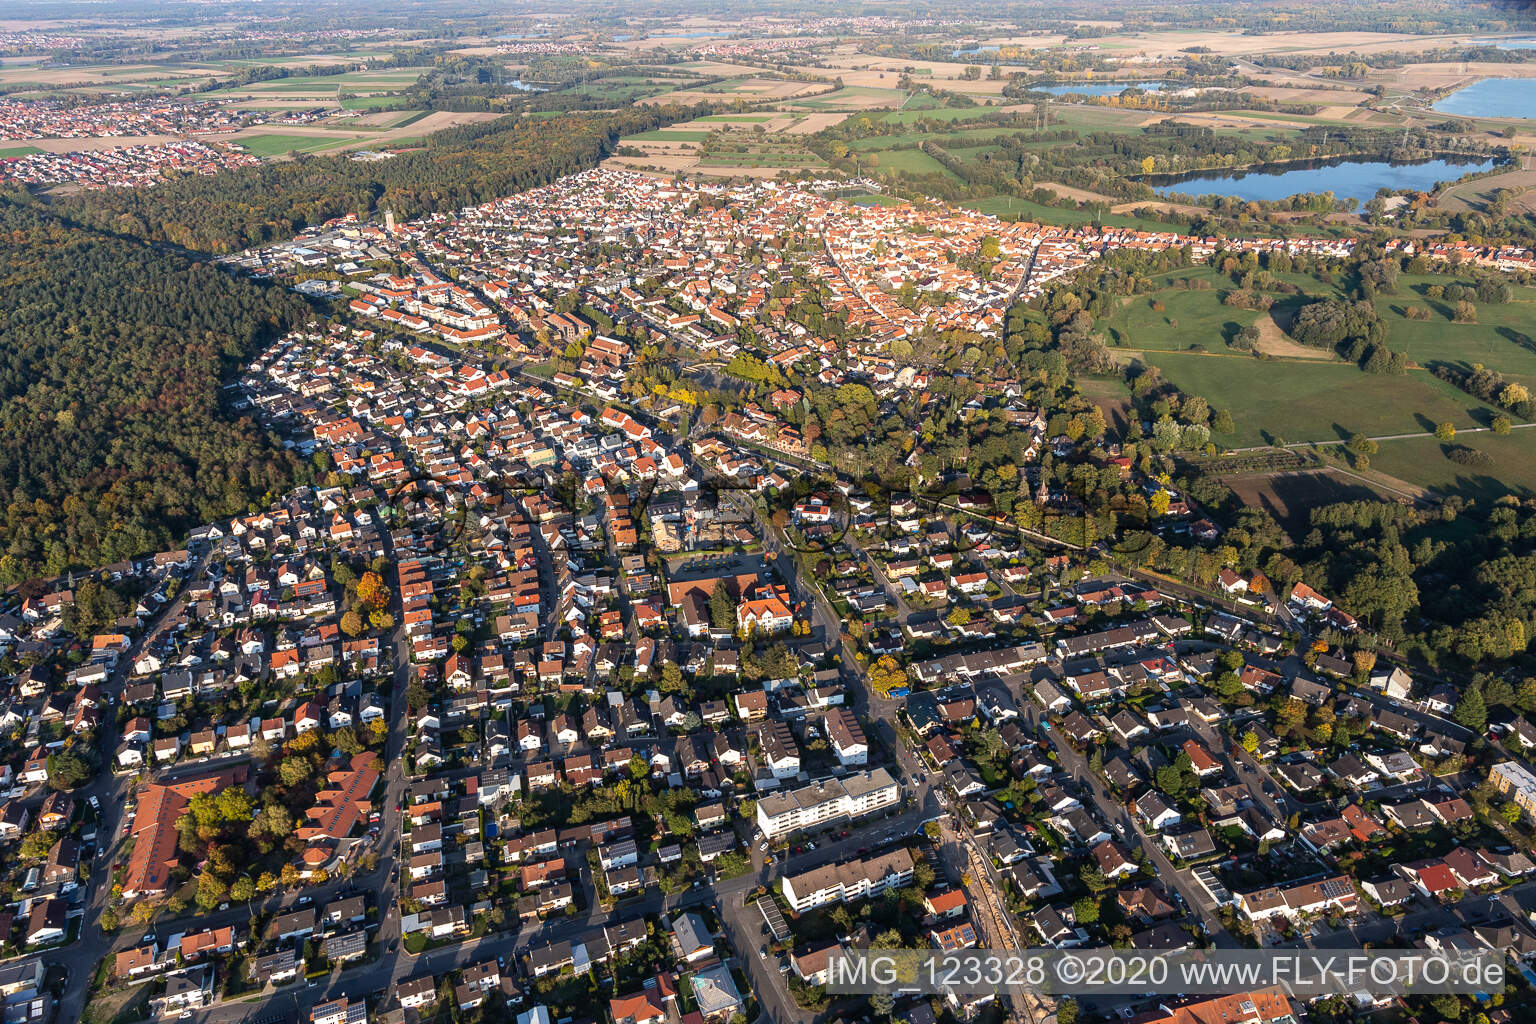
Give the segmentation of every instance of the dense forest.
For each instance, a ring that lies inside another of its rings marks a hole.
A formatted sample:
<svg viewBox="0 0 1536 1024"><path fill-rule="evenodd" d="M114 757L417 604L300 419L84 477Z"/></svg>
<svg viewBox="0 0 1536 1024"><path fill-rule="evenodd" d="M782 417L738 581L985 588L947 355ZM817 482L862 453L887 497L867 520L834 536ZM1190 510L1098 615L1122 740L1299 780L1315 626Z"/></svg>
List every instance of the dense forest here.
<svg viewBox="0 0 1536 1024"><path fill-rule="evenodd" d="M205 252L226 253L290 238L305 226L349 213L364 215L387 206L403 219L475 204L535 187L594 165L614 148L618 138L698 115L702 108L645 107L598 115L572 115L554 119L508 118L441 131L431 136L424 147L385 160L362 161L345 154L265 163L206 176L186 176L152 188L97 191L59 200L58 208L71 218L101 229Z"/></svg>
<svg viewBox="0 0 1536 1024"><path fill-rule="evenodd" d="M237 363L275 333L306 316L309 309L297 295L236 278L162 248L73 225L24 197L0 198L0 316L6 342L0 351L0 580L10 583L32 574L106 562L179 545L185 530L196 523L238 512L290 481L299 464L249 420L228 416L221 403L221 382Z"/></svg>

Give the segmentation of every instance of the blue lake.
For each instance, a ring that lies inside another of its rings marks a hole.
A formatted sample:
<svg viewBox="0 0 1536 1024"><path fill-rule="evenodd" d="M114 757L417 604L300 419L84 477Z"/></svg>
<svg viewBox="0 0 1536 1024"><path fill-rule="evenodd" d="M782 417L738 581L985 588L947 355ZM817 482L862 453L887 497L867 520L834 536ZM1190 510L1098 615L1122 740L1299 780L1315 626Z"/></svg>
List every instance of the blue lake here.
<svg viewBox="0 0 1536 1024"><path fill-rule="evenodd" d="M1497 161L1434 159L1410 163L1381 160L1340 159L1335 161L1314 161L1302 166L1242 171L1200 173L1172 181L1161 179L1153 188L1160 194L1216 195L1256 200L1281 200L1297 194L1332 192L1337 198L1353 200L1361 204L1375 197L1379 189L1429 190L1436 182L1454 180L1466 174L1491 168Z"/></svg>
<svg viewBox="0 0 1536 1024"><path fill-rule="evenodd" d="M1078 95L1094 97L1105 97L1118 96L1129 88L1136 87L1145 92L1161 92L1168 83L1155 81L1141 82L1119 81L1121 82L1089 82L1031 86L1031 90L1055 95Z"/></svg>
<svg viewBox="0 0 1536 1024"><path fill-rule="evenodd" d="M1450 114L1467 117L1536 118L1536 79L1506 78L1491 78L1477 81L1450 94L1433 105L1433 109Z"/></svg>
<svg viewBox="0 0 1536 1024"><path fill-rule="evenodd" d="M1505 49L1518 50L1536 49L1536 38L1505 38L1476 40L1477 44Z"/></svg>

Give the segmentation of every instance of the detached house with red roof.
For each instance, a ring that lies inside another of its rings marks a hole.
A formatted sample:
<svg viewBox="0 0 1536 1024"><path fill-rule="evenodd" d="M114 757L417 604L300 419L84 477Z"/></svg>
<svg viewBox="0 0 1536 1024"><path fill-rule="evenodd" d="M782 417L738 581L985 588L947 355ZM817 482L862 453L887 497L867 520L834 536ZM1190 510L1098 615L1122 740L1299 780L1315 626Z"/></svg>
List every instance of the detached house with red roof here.
<svg viewBox="0 0 1536 1024"><path fill-rule="evenodd" d="M296 734L300 735L319 727L325 719L325 711L322 706L314 702L310 701L299 706L294 713L294 729Z"/></svg>
<svg viewBox="0 0 1536 1024"><path fill-rule="evenodd" d="M666 1019L666 1012L660 1004L662 1000L655 989L647 989L634 994L610 1000L610 1011L614 1024L648 1024Z"/></svg>
<svg viewBox="0 0 1536 1024"><path fill-rule="evenodd" d="M1443 860L1435 858L1396 865L1396 871L1413 884L1423 895L1436 899L1442 899L1453 894L1458 895L1467 887Z"/></svg>

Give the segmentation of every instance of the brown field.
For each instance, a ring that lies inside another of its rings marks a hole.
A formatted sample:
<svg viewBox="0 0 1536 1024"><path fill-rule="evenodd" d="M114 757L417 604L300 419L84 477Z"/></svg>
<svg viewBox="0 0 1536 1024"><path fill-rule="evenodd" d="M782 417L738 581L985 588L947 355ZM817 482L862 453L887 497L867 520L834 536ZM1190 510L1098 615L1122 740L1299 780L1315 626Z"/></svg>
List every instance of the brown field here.
<svg viewBox="0 0 1536 1024"><path fill-rule="evenodd" d="M1372 98L1369 94L1353 90L1327 88L1319 84L1315 89L1302 86L1270 86L1246 89L1253 95L1283 102L1323 104L1326 109L1349 111ZM1342 116L1338 114L1326 114L1323 116Z"/></svg>
<svg viewBox="0 0 1536 1024"><path fill-rule="evenodd" d="M1310 528L1310 509L1341 502L1392 499L1407 497L1355 474L1334 468L1226 476L1220 478L1246 505L1262 508L1269 512L1294 539Z"/></svg>
<svg viewBox="0 0 1536 1024"><path fill-rule="evenodd" d="M1112 197L1086 190L1048 181L1036 182L1037 187L1053 191L1058 197L1073 199L1080 202L1096 202L1108 204L1114 203Z"/></svg>
<svg viewBox="0 0 1536 1024"><path fill-rule="evenodd" d="M1134 213L1138 209L1147 209L1185 214L1200 215L1208 212L1204 208L1192 205L1167 202L1138 200L1118 203L1111 207L1110 212L1116 214Z"/></svg>
<svg viewBox="0 0 1536 1024"><path fill-rule="evenodd" d="M1511 213L1536 213L1536 170L1521 169L1471 181L1450 188L1436 198L1436 204L1452 211L1482 210L1499 189L1509 189L1518 195L1507 204Z"/></svg>
<svg viewBox="0 0 1536 1024"><path fill-rule="evenodd" d="M1333 359L1332 355L1325 351L1302 345L1286 335L1272 315L1261 315L1255 323L1259 331L1259 337L1255 346L1258 351L1278 357L1329 361Z"/></svg>
<svg viewBox="0 0 1536 1024"><path fill-rule="evenodd" d="M1495 77L1536 77L1536 66L1525 64L1504 64L1483 62L1410 64L1400 68L1373 70L1366 77L1371 84L1381 84L1395 90L1410 91L1418 89L1448 89L1465 85L1482 78Z"/></svg>
<svg viewBox="0 0 1536 1024"><path fill-rule="evenodd" d="M1217 53L1232 55L1284 52L1289 53L1317 53L1320 57L1335 51L1342 53L1355 52L1364 54L1383 51L1423 50L1466 42L1477 37L1470 35L1416 36L1369 32L1276 32L1253 36L1227 32L1171 31L1105 37L1094 41L1103 49L1136 49L1152 56L1174 56L1188 46L1205 46Z"/></svg>
<svg viewBox="0 0 1536 1024"><path fill-rule="evenodd" d="M1180 113L1174 120L1204 124L1214 129L1226 128L1237 129L1249 129L1304 128L1312 126L1313 122L1304 117L1288 117L1277 115L1268 115L1264 117L1245 116L1241 113L1229 111L1199 112Z"/></svg>
<svg viewBox="0 0 1536 1024"><path fill-rule="evenodd" d="M792 135L812 135L839 123L849 116L843 112L819 112L815 113L798 113L796 119L781 129L782 133Z"/></svg>

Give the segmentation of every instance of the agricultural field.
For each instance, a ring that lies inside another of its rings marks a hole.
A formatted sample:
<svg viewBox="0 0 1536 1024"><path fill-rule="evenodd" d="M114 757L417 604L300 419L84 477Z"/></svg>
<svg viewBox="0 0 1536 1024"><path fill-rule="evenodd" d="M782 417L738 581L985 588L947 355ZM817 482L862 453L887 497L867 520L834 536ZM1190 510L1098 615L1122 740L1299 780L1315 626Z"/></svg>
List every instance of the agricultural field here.
<svg viewBox="0 0 1536 1024"><path fill-rule="evenodd" d="M265 158L285 155L291 152L310 153L338 147L357 140L352 136L279 134L260 134L237 139L239 143L254 155Z"/></svg>
<svg viewBox="0 0 1536 1024"><path fill-rule="evenodd" d="M400 102L399 97L387 94L382 95L360 96L351 96L342 100L340 104L343 109L350 110L372 110L387 107Z"/></svg>
<svg viewBox="0 0 1536 1024"><path fill-rule="evenodd" d="M697 143L702 142L709 138L712 133L709 129L694 130L690 129L664 128L646 132L624 139L624 143L659 142L678 143L682 142Z"/></svg>
<svg viewBox="0 0 1536 1024"><path fill-rule="evenodd" d="M269 100L275 97L292 97L304 100L316 100L332 97L344 92L361 96L397 92L415 84L422 73L430 69L423 67L368 71L357 71L336 75L302 75L241 85L230 85L209 94L211 98L240 97Z"/></svg>
<svg viewBox="0 0 1536 1024"><path fill-rule="evenodd" d="M809 152L742 151L720 150L701 155L698 163L702 167L741 168L780 168L791 169L826 166L820 158Z"/></svg>
<svg viewBox="0 0 1536 1024"><path fill-rule="evenodd" d="M835 91L797 100L788 105L790 109L829 110L857 111L899 107L907 94L901 90L894 88L845 87ZM818 90L824 87L816 86Z"/></svg>
<svg viewBox="0 0 1536 1024"><path fill-rule="evenodd" d="M951 151L973 145L993 144L999 139L1020 134L1017 129L992 126L946 131L938 133L915 131L856 139L847 144L850 150L856 152L870 152L927 141L932 141Z"/></svg>

